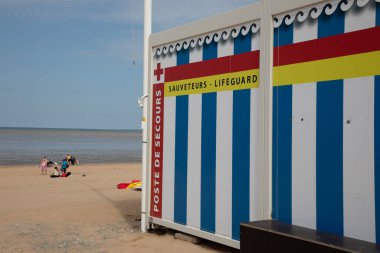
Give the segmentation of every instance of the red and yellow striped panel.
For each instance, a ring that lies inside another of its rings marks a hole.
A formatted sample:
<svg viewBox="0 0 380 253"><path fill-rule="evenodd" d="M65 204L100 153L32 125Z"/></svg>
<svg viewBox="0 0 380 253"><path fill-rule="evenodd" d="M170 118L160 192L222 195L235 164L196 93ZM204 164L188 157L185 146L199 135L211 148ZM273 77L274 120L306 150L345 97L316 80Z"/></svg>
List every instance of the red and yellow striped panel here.
<svg viewBox="0 0 380 253"><path fill-rule="evenodd" d="M296 84L321 81L334 80L367 76L376 75L380 74L380 26L372 28L338 35L325 38L312 40L279 47L274 49L274 59L273 80L274 86Z"/></svg>
<svg viewBox="0 0 380 253"><path fill-rule="evenodd" d="M172 67L165 69L165 79L164 92L165 96L176 96L185 95L206 93L230 90L235 90L257 88L259 85L259 51L253 51L251 52L218 58L210 60Z"/></svg>

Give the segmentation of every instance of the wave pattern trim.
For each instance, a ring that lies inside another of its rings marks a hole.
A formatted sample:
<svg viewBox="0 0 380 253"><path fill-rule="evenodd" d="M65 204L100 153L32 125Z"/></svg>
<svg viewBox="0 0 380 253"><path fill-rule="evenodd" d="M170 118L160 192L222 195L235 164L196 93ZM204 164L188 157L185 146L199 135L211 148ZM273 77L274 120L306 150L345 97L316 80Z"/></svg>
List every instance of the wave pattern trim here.
<svg viewBox="0 0 380 253"><path fill-rule="evenodd" d="M159 47L153 48L153 53L155 56L159 56L173 53L180 50L185 49L199 47L203 46L205 44L207 45L213 42L217 43L222 40L225 41L231 38L235 38L240 35L245 36L250 33L254 34L260 31L260 24L256 21L254 22L246 23L238 26L230 27L230 28L211 33L202 35L197 38L191 38L184 40L165 45Z"/></svg>
<svg viewBox="0 0 380 253"><path fill-rule="evenodd" d="M333 1L324 2L314 6L310 6L300 9L295 10L291 12L285 13L275 16L273 20L274 22L274 28L279 28L282 24L291 25L295 20L301 23L309 18L316 19L323 13L327 15L331 15L338 9L345 12L352 8L356 4L360 9L367 5L370 1L380 2L380 0L331 0Z"/></svg>

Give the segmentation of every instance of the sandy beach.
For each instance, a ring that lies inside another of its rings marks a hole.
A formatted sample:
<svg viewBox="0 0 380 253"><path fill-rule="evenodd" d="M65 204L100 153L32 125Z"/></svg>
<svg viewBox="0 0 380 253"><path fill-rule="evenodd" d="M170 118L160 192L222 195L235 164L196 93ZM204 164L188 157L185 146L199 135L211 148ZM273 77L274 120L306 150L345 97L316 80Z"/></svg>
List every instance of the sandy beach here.
<svg viewBox="0 0 380 253"><path fill-rule="evenodd" d="M208 242L197 245L174 238L172 230L160 233L141 233L139 220L141 192L132 190L116 190L117 183L128 182L134 179L140 179L140 172L141 164L112 164L82 165L70 167L72 174L69 178L51 178L47 175L41 175L40 170L36 165L26 166L0 166L0 252L97 252L102 253L113 252L230 252L235 250ZM49 168L49 175L53 168Z"/></svg>

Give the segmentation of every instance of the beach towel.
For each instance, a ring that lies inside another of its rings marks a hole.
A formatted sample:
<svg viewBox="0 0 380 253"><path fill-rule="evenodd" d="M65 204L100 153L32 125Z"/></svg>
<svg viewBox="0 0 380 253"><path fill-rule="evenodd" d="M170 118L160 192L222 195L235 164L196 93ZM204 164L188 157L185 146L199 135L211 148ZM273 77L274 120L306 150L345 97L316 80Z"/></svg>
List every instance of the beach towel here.
<svg viewBox="0 0 380 253"><path fill-rule="evenodd" d="M139 180L133 180L129 183L119 183L117 186L118 189L130 189L141 190L142 188L142 182Z"/></svg>

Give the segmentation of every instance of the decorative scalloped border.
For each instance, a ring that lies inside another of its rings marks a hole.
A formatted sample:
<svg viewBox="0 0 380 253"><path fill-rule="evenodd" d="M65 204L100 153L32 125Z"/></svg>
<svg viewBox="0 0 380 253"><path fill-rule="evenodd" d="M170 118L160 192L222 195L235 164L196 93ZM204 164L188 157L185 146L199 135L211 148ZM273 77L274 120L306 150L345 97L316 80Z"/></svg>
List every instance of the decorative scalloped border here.
<svg viewBox="0 0 380 253"><path fill-rule="evenodd" d="M246 36L249 32L253 33L257 33L260 29L259 21L255 21L228 28L228 29L202 35L197 38L192 38L153 48L153 54L157 56L164 55L168 53L173 53L182 49L188 49L189 47L193 48L197 46L202 46L205 42L208 46L212 41L217 43L221 40L228 40L230 37L235 38L240 35ZM361 8L367 5L371 1L380 2L380 0L333 0L321 3L317 5L307 7L278 15L273 17L274 28L278 28L282 24L291 25L296 20L301 23L305 21L309 17L316 20L323 12L327 15L331 15L339 8L344 12L345 12L352 8L355 2L357 6Z"/></svg>
<svg viewBox="0 0 380 253"><path fill-rule="evenodd" d="M283 22L287 25L290 25L296 20L301 23L305 21L309 16L313 19L317 19L323 12L327 15L331 15L339 8L344 12L349 11L356 1L356 5L361 8L367 5L371 1L380 2L380 0L334 0L328 2L320 3L319 5L311 6L304 8L295 10L291 12L278 15L274 17L274 28L280 27Z"/></svg>
<svg viewBox="0 0 380 253"><path fill-rule="evenodd" d="M179 51L182 49L188 49L189 47L193 48L197 46L202 46L205 42L208 46L212 41L217 43L221 40L228 40L230 37L235 38L240 35L246 36L250 32L254 34L258 32L261 27L257 21L252 23L252 22L229 28L225 30L221 30L216 32L202 35L197 38L198 39L192 38L177 42L154 48L153 51L154 55L158 56L162 55L166 55L168 53L172 53L175 51Z"/></svg>

